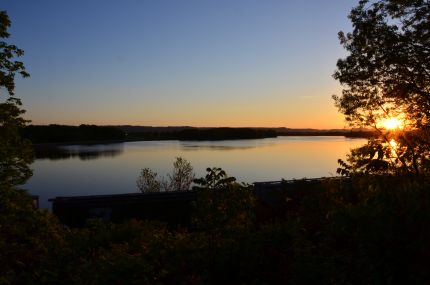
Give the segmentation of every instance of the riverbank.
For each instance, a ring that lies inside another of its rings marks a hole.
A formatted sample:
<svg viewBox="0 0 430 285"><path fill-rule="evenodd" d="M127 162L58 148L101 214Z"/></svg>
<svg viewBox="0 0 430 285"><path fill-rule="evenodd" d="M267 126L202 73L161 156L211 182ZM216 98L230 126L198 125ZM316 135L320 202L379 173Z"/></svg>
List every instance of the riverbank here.
<svg viewBox="0 0 430 285"><path fill-rule="evenodd" d="M368 130L349 130L337 129L329 130L307 129L271 128L230 128L226 127L218 128L171 127L119 126L105 126L85 125L75 126L53 125L43 126L31 125L22 129L21 133L23 137L29 139L34 145L49 146L85 144L87 145L117 143L135 141L157 141L168 140L191 141L210 141L251 139L274 138L280 136L338 136L364 138L369 138L375 134Z"/></svg>

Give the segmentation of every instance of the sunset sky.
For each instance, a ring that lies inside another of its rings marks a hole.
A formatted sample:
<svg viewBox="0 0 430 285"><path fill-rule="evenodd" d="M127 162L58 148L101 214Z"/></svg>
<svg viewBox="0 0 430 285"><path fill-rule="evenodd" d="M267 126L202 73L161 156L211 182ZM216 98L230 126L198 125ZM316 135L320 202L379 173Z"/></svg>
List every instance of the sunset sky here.
<svg viewBox="0 0 430 285"><path fill-rule="evenodd" d="M344 0L121 0L1 0L0 9L8 12L12 22L10 42L25 50L24 62L32 78L17 80L16 95L23 99L26 117L36 124L120 124L166 126L201 126L321 128L341 128L345 125L331 98L331 94L340 94L342 88L332 77L337 59L346 55L337 38L338 30L351 31L351 25L347 18L350 10L358 1Z"/></svg>

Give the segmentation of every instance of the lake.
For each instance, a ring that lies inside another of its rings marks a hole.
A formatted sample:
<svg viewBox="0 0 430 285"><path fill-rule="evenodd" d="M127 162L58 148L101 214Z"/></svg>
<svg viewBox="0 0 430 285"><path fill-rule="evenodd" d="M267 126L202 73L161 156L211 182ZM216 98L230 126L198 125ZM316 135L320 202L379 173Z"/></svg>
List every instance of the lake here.
<svg viewBox="0 0 430 285"><path fill-rule="evenodd" d="M157 172L161 175L165 175L171 171L175 157L180 156L190 161L194 168L197 177L204 177L206 167L222 167L228 175L236 177L238 181L248 183L266 181L277 181L282 179L326 177L336 176L337 159L345 158L350 149L364 144L366 139L349 138L333 136L289 136L284 137L250 140L216 141L144 141L97 145L78 145L62 146L60 153L46 153L36 159L32 166L34 175L25 186L31 194L39 195L40 207L49 209L52 205L46 200L60 196L115 194L137 192L136 182L140 169L147 167Z"/></svg>

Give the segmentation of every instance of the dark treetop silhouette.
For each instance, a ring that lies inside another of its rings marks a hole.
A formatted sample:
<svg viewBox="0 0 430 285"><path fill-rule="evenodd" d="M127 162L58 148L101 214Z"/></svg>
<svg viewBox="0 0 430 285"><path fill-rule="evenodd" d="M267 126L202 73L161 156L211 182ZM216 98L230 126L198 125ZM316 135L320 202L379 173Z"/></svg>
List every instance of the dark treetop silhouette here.
<svg viewBox="0 0 430 285"><path fill-rule="evenodd" d="M21 116L24 112L20 107L22 102L14 96L15 85L14 81L17 74L23 77L29 77L22 62L14 59L23 55L24 51L13 45L9 44L5 41L9 36L8 29L10 25L10 21L5 11L0 11L0 95L1 100L6 99L0 103L0 186L8 187L24 183L33 174L27 164L32 163L32 151L29 142L21 138L19 134L19 129L23 127L26 122Z"/></svg>
<svg viewBox="0 0 430 285"><path fill-rule="evenodd" d="M388 0L372 1L362 0L351 12L349 17L353 25L353 31L346 34L339 32L340 41L349 54L346 58L338 60L334 76L343 86L342 96L333 96L337 107L345 115L346 121L353 127L372 127L379 132L379 137L370 139L366 146L352 151L347 163L341 162L342 168L338 170L342 175L354 172L389 173L421 173L430 171L430 6L428 1L416 0L406 1ZM392 130L381 128L381 122L388 119L401 120L402 129Z"/></svg>

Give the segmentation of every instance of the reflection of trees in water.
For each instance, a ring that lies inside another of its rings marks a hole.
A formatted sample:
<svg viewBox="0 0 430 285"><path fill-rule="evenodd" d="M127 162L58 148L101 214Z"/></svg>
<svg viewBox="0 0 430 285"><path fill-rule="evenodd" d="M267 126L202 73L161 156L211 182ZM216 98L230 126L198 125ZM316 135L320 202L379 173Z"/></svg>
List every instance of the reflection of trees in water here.
<svg viewBox="0 0 430 285"><path fill-rule="evenodd" d="M206 150L219 150L223 151L242 150L246 150L253 149L258 147L267 146L271 146L275 144L276 143L267 143L267 142L264 144L250 144L246 145L246 143L244 144L236 144L232 145L220 144L181 144L181 148L185 151Z"/></svg>
<svg viewBox="0 0 430 285"><path fill-rule="evenodd" d="M65 159L79 158L81 160L91 160L100 158L105 157L114 157L119 155L123 153L123 146L116 145L111 147L106 148L106 147L101 148L97 147L84 147L80 146L74 147L50 146L35 146L35 153L36 159L62 160Z"/></svg>
<svg viewBox="0 0 430 285"><path fill-rule="evenodd" d="M221 150L225 151L232 150L244 150L249 149L256 148L256 146L235 146L217 145L183 145L182 147L184 151L191 150Z"/></svg>

